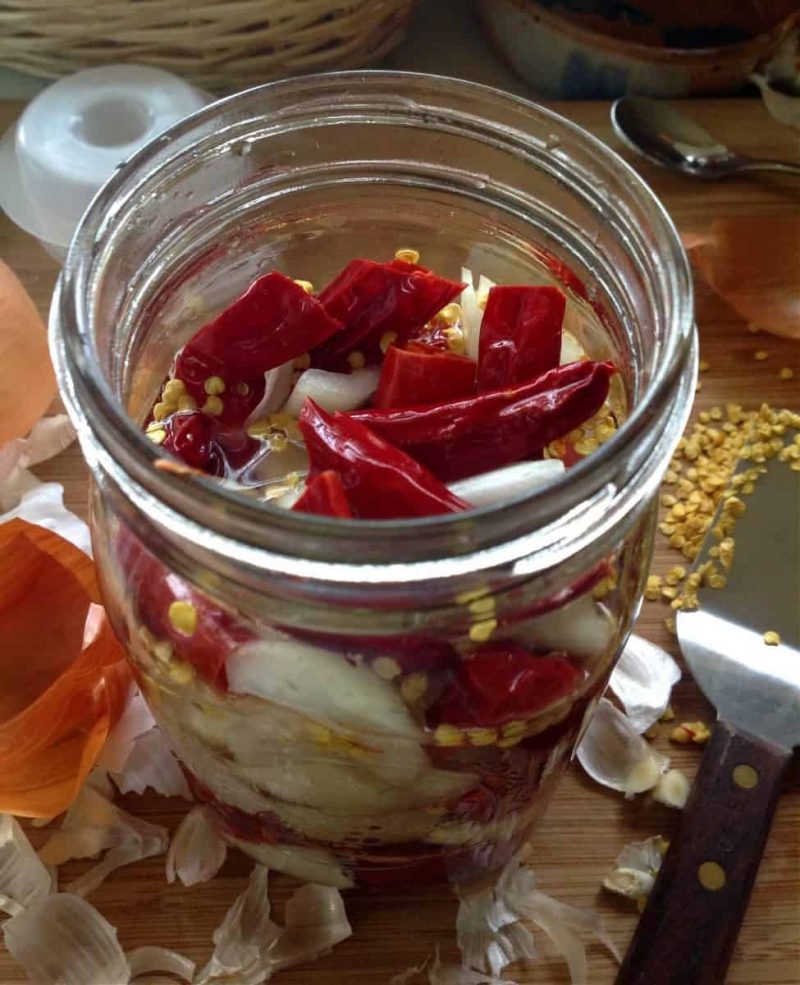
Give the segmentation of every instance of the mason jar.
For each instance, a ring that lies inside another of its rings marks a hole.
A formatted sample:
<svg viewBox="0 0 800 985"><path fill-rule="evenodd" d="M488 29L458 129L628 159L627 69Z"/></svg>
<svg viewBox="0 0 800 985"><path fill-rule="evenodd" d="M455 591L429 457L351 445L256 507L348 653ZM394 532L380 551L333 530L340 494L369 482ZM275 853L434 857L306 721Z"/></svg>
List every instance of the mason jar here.
<svg viewBox="0 0 800 985"><path fill-rule="evenodd" d="M222 836L267 866L338 887L402 885L446 878L462 892L488 884L523 845L571 757L637 614L651 555L656 490L689 414L696 373L691 281L677 232L658 200L630 168L600 141L546 109L486 87L423 75L360 71L272 83L219 101L180 123L124 164L96 198L73 241L51 309L52 346L62 392L92 474L92 539L107 611L130 656L139 685L199 799L210 805ZM457 279L463 266L501 283L557 283L567 292L567 323L591 358L611 359L618 369L608 403L616 427L609 439L552 483L515 499L461 514L397 521L347 521L288 511L170 462L142 429L176 352L191 335L261 274L274 269L322 285L355 256L387 260L398 247L414 247L428 268ZM519 652L526 654L526 674L517 673Z"/></svg>

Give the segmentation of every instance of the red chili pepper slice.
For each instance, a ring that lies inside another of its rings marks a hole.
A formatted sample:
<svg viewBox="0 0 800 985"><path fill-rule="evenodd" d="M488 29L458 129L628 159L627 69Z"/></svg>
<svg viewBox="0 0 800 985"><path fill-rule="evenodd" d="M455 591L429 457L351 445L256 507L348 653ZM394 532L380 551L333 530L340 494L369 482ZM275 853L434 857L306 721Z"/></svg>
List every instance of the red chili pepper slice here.
<svg viewBox="0 0 800 985"><path fill-rule="evenodd" d="M381 356L380 341L385 332L394 332L396 344L401 345L418 331L462 290L463 285L438 276L423 267L396 260L389 263L379 263L364 259L355 259L320 293L319 299L330 316L345 325L344 330L311 352L312 366L335 371L347 368L347 356L357 348L369 363L378 362Z"/></svg>
<svg viewBox="0 0 800 985"><path fill-rule="evenodd" d="M339 474L331 470L326 470L308 482L303 493L292 508L297 511L344 518L352 518L353 514L348 501L346 493Z"/></svg>
<svg viewBox="0 0 800 985"><path fill-rule="evenodd" d="M478 391L483 392L529 381L560 365L561 337L566 298L560 289L548 286L495 286L490 290L481 324L479 358L477 379Z"/></svg>
<svg viewBox="0 0 800 985"><path fill-rule="evenodd" d="M610 377L616 371L612 363L587 361L557 367L532 382L455 401L405 409L373 409L354 412L348 415L427 466L436 476L447 482L486 472L536 455L549 443L581 425L601 407L607 397Z"/></svg>
<svg viewBox="0 0 800 985"><path fill-rule="evenodd" d="M460 398L475 392L475 364L467 358L448 352L442 352L426 346L427 352L418 347L406 350L391 346L387 351L383 362L377 391L373 401L375 407L406 407Z"/></svg>
<svg viewBox="0 0 800 985"><path fill-rule="evenodd" d="M120 536L117 549L117 556L138 617L157 640L169 642L176 657L191 664L199 676L210 684L223 690L227 689L225 665L228 654L239 645L254 639L255 635L232 614L220 608L142 547L131 535ZM183 611L176 616L172 603L182 603Z"/></svg>
<svg viewBox="0 0 800 985"><path fill-rule="evenodd" d="M176 359L175 376L185 383L188 391L202 408L208 396L204 386L209 378L219 377L226 387L219 396L223 408L218 417L223 424L242 423L263 395L263 373L307 352L341 330L342 324L329 314L320 302L292 280L277 271L257 278L243 294L212 321L203 326L186 344Z"/></svg>
<svg viewBox="0 0 800 985"><path fill-rule="evenodd" d="M384 519L433 515L469 509L469 505L452 493L422 465L347 415L338 413L332 416L307 399L300 414L299 425L309 453L312 478L327 469L336 470L340 475L349 501L356 515L363 518Z"/></svg>
<svg viewBox="0 0 800 985"><path fill-rule="evenodd" d="M436 705L428 709L427 718L431 726L445 723L463 727L496 727L513 720L524 720L569 694L582 678L582 674L564 654L537 655L512 642L499 642L484 645L475 655L461 663L450 688Z"/></svg>
<svg viewBox="0 0 800 985"><path fill-rule="evenodd" d="M260 443L239 428L223 427L216 419L198 411L175 413L162 422L167 435L162 447L192 467L200 469L210 475L221 477L244 468L252 459L260 447Z"/></svg>

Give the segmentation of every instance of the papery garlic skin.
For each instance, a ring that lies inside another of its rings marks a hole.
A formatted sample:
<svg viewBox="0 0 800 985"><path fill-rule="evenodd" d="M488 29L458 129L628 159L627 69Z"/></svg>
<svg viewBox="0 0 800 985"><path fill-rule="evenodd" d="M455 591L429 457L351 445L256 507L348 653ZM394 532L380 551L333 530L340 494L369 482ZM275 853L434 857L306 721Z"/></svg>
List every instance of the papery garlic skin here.
<svg viewBox="0 0 800 985"><path fill-rule="evenodd" d="M597 782L631 796L652 789L669 767L669 759L656 751L640 736L630 720L607 699L603 698L599 702L596 712L577 751L577 758L588 775Z"/></svg>
<svg viewBox="0 0 800 985"><path fill-rule="evenodd" d="M0 912L4 912L13 917L51 894L55 890L53 877L36 853L26 835L16 819L10 815L0 815Z"/></svg>

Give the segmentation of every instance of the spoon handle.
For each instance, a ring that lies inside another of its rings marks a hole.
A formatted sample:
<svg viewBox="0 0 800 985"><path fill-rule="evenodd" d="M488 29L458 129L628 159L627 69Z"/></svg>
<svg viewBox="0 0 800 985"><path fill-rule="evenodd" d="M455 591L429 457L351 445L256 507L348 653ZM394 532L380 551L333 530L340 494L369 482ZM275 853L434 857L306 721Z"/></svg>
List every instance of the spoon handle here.
<svg viewBox="0 0 800 985"><path fill-rule="evenodd" d="M763 171L776 172L800 176L800 163L784 161L764 159L753 159L745 157L740 157L736 159L735 170L738 172L744 172Z"/></svg>

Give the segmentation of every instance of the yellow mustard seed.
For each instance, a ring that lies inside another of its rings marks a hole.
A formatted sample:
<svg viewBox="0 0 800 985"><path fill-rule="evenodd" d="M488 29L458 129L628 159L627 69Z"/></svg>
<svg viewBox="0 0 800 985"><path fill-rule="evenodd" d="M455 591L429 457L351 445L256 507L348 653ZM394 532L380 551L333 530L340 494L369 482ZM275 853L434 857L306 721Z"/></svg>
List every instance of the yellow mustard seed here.
<svg viewBox="0 0 800 985"><path fill-rule="evenodd" d="M153 428L149 426L145 433L150 441L157 445L161 445L166 440L167 434L165 429L160 427Z"/></svg>
<svg viewBox="0 0 800 985"><path fill-rule="evenodd" d="M162 401L155 404L153 408L152 414L154 421L162 421L168 416L172 409L168 403Z"/></svg>
<svg viewBox="0 0 800 985"><path fill-rule="evenodd" d="M236 392L241 396L247 396L250 392L250 388L248 384L244 382L238 382L236 385Z"/></svg>
<svg viewBox="0 0 800 985"><path fill-rule="evenodd" d="M197 627L197 612L194 606L190 602L183 600L176 600L169 604L168 613L168 618L170 622L175 630L189 636L195 632Z"/></svg>
<svg viewBox="0 0 800 985"><path fill-rule="evenodd" d="M355 370L362 369L366 364L366 360L364 354L358 350L354 350L347 356L347 361L351 368Z"/></svg>
<svg viewBox="0 0 800 985"><path fill-rule="evenodd" d="M452 302L444 307L439 313L440 316L451 325L459 321L462 315L462 311L461 307L458 303Z"/></svg>
<svg viewBox="0 0 800 985"><path fill-rule="evenodd" d="M399 663L393 658L384 656L380 656L371 662L371 669L380 677L385 680L391 680L399 676L402 672Z"/></svg>
<svg viewBox="0 0 800 985"><path fill-rule="evenodd" d="M466 730L466 734L469 744L478 747L486 746L496 744L498 737L497 730L492 728L473 728Z"/></svg>
<svg viewBox="0 0 800 985"><path fill-rule="evenodd" d="M473 624L470 628L469 633L470 639L474 642L486 642L490 637L496 628L498 624L496 619L487 619Z"/></svg>
<svg viewBox="0 0 800 985"><path fill-rule="evenodd" d="M454 726L446 724L441 724L436 729L434 733L434 741L437 745L445 747L456 747L465 744L465 738L464 734L461 730Z"/></svg>
<svg viewBox="0 0 800 985"><path fill-rule="evenodd" d="M794 376L794 372L791 368L787 367L782 367L779 371L778 375L781 380L791 380Z"/></svg>
<svg viewBox="0 0 800 985"><path fill-rule="evenodd" d="M225 392L226 386L225 382L220 376L211 376L204 381L204 389L207 395L219 395Z"/></svg>
<svg viewBox="0 0 800 985"><path fill-rule="evenodd" d="M757 361L764 361L768 358L769 354L767 350L760 349L762 350L757 350L754 354L754 359Z"/></svg>
<svg viewBox="0 0 800 985"><path fill-rule="evenodd" d="M770 630L764 633L763 639L765 644L769 646L778 646L781 642L781 638L778 632Z"/></svg>
<svg viewBox="0 0 800 985"><path fill-rule="evenodd" d="M413 264L418 264L420 257L420 252L412 248L401 248L395 251L395 258L402 261Z"/></svg>
<svg viewBox="0 0 800 985"><path fill-rule="evenodd" d="M208 396L202 408L203 411L213 416L218 416L223 412L224 404L221 398L216 395Z"/></svg>
<svg viewBox="0 0 800 985"><path fill-rule="evenodd" d="M382 334L379 342L380 350L385 354L390 346L397 340L397 333L393 331L387 331Z"/></svg>
<svg viewBox="0 0 800 985"><path fill-rule="evenodd" d="M417 702L425 693L427 689L428 683L426 675L419 672L415 672L403 678L400 687L401 693L405 701L410 704Z"/></svg>
<svg viewBox="0 0 800 985"><path fill-rule="evenodd" d="M165 384L163 390L163 399L169 402L175 402L187 391L183 381L177 378L168 380Z"/></svg>
<svg viewBox="0 0 800 985"><path fill-rule="evenodd" d="M178 399L177 409L180 411L193 411L197 409L197 402L191 395L186 394Z"/></svg>

